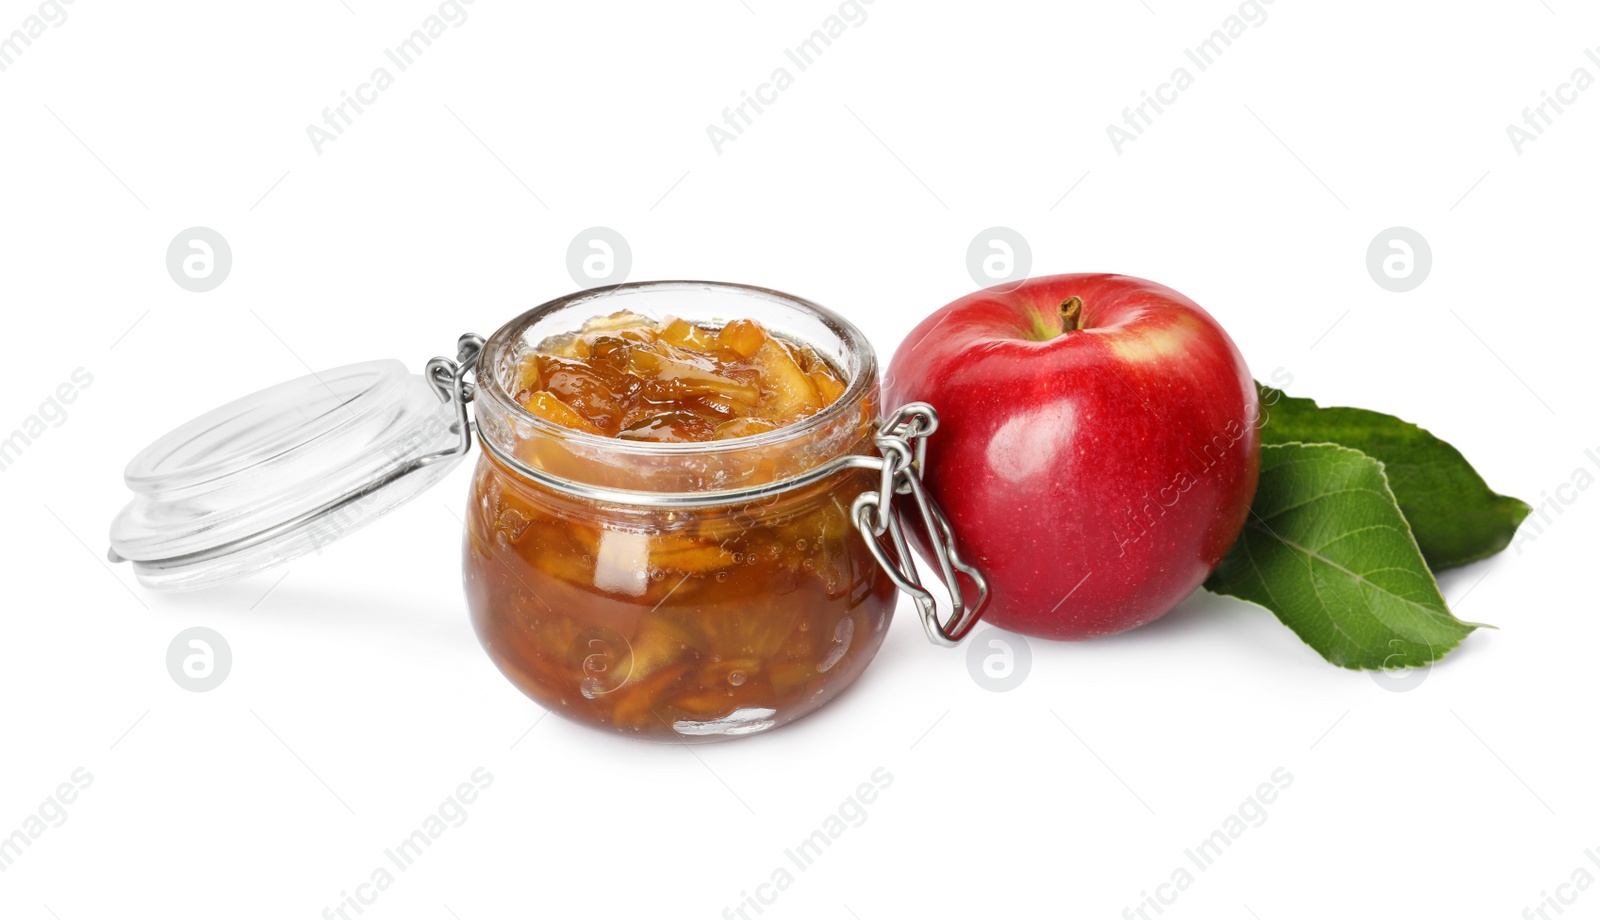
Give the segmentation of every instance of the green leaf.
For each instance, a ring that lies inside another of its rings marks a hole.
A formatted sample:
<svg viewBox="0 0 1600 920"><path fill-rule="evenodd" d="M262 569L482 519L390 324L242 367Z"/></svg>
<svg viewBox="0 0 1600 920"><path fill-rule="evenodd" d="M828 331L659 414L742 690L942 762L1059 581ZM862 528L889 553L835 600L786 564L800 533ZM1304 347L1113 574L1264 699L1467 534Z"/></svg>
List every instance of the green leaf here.
<svg viewBox="0 0 1600 920"><path fill-rule="evenodd" d="M1267 608L1331 663L1351 669L1384 669L1419 666L1444 656L1478 625L1458 621L1450 612L1386 481L1383 464L1359 451L1334 444L1281 444L1262 448L1260 482L1251 515L1239 540L1206 583L1208 590L1241 598Z"/></svg>
<svg viewBox="0 0 1600 920"><path fill-rule="evenodd" d="M1493 492L1457 449L1426 430L1390 415L1358 408L1320 407L1311 399L1290 397L1279 390L1258 384L1265 423L1261 430L1263 445L1290 443L1335 443L1361 451L1382 462L1390 485L1425 557L1435 571L1482 559L1505 549L1531 508L1520 500Z"/></svg>

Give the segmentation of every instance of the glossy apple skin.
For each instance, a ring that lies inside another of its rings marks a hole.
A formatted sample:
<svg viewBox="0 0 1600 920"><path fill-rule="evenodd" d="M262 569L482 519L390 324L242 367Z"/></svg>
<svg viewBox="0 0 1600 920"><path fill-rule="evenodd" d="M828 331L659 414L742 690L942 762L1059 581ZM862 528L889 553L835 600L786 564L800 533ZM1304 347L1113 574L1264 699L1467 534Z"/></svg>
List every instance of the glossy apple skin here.
<svg viewBox="0 0 1600 920"><path fill-rule="evenodd" d="M1246 520L1259 475L1259 405L1249 369L1228 335L1202 307L1170 288L1134 277L1103 274L1068 274L1031 279L1013 291L985 290L961 298L928 317L909 334L893 357L885 381L888 406L923 400L938 410L939 430L929 439L925 482L951 521L961 553L984 573L992 590L985 621L1013 631L1044 638L1085 639L1120 633L1161 617L1197 588L1235 542ZM1079 297L1081 329L1063 332L1060 305ZM917 533L918 549L926 555L925 535Z"/></svg>

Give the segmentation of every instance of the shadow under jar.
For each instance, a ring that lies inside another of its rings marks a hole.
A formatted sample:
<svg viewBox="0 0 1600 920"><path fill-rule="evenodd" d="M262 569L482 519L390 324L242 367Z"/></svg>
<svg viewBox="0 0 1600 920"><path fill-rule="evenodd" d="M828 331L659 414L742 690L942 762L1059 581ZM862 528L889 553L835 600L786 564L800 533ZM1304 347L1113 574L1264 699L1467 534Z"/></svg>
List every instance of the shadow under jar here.
<svg viewBox="0 0 1600 920"><path fill-rule="evenodd" d="M816 304L769 290L730 284L655 282L594 290L551 301L513 320L487 340L478 363L475 415L483 445L469 497L464 544L464 584L476 634L503 674L539 704L577 722L643 738L698 741L755 733L785 724L816 709L856 679L883 642L897 590L853 522L852 501L879 486L879 474L871 468L828 465L844 455L872 455L880 407L876 363L870 346L856 327ZM720 441L673 443L620 440L563 427L526 411L512 396L518 365L546 339L575 331L589 318L625 310L658 319L670 314L710 328L738 319L755 319L772 334L812 348L847 382L844 394L816 414L771 432ZM730 503L707 493L746 493Z"/></svg>

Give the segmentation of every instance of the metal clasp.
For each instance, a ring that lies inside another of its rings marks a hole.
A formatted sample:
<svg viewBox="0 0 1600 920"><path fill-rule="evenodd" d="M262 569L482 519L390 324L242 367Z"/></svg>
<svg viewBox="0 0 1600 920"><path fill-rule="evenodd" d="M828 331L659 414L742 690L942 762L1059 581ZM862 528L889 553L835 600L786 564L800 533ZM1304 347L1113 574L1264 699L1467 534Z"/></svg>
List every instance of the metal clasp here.
<svg viewBox="0 0 1600 920"><path fill-rule="evenodd" d="M881 425L874 442L882 455L880 488L857 497L852 507L852 517L878 564L888 573L898 589L912 597L930 641L949 648L958 644L977 622L990 594L983 574L960 558L951 526L938 505L926 491L920 477L926 460L927 438L938 429L937 412L927 403L913 402L894 410ZM923 530L934 553L936 568L951 601L951 613L947 622L940 622L935 596L922 584L899 517L894 508L895 495L908 495L920 514ZM978 589L977 599L966 606L957 572L966 575ZM879 538L888 533L898 559L890 560Z"/></svg>
<svg viewBox="0 0 1600 920"><path fill-rule="evenodd" d="M440 356L432 358L426 365L424 378L443 402L453 403L457 421L452 428L460 437L455 449L441 453L446 456L464 455L470 451L472 444L472 426L468 406L476 395L476 384L468 375L473 375L485 340L481 335L466 333L459 337L457 356L455 360Z"/></svg>

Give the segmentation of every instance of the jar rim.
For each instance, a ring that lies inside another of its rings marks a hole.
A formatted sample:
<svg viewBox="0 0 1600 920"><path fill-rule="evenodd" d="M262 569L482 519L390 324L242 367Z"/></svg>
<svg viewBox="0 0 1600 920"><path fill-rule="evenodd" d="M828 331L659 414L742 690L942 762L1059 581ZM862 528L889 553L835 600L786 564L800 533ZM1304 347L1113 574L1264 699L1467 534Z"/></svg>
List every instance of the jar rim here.
<svg viewBox="0 0 1600 920"><path fill-rule="evenodd" d="M653 280L603 286L578 291L535 306L502 325L486 341L478 366L475 400L489 399L497 412L534 431L561 438L576 445L641 457L698 457L773 446L804 438L837 422L862 402L876 381L876 357L871 345L859 328L835 312L808 299L764 287L731 282L684 280ZM523 332L542 318L560 310L591 301L598 304L621 293L634 291L681 291L687 294L710 291L739 294L789 307L821 321L857 360L843 394L813 415L771 431L714 441L662 442L623 439L592 434L561 425L532 413L507 393L494 368L520 341Z"/></svg>

